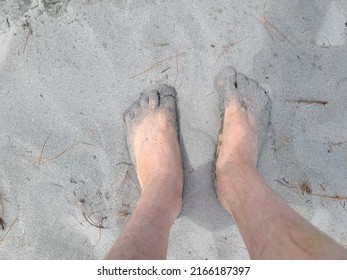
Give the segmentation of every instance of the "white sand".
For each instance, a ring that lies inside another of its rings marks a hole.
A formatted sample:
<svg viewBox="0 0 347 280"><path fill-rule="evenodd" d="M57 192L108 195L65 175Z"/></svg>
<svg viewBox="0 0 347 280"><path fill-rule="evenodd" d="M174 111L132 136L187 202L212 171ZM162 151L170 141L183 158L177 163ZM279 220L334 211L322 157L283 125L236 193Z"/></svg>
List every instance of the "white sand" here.
<svg viewBox="0 0 347 280"><path fill-rule="evenodd" d="M0 189L4 207L3 217L8 227L0 231L0 259L98 259L104 256L128 220L139 196L135 174L126 151L122 113L136 99L143 88L160 80L174 85L178 91L181 128L187 166L183 211L172 230L168 254L169 259L245 259L249 258L235 223L215 198L211 171L216 139L220 124L218 97L213 87L214 76L224 66L231 65L260 83L268 91L273 103L269 140L264 148L259 167L271 187L298 212L342 244L347 245L347 201L299 193L298 186L307 179L314 194L347 196L347 47L347 4L346 0L330 1L269 1L265 7L265 1L192 1L188 0L170 1L91 0L61 1L23 0L6 0L0 2ZM300 99L328 101L327 105L286 102ZM290 184L289 188L277 182L283 178ZM88 223L101 224L105 227L100 229ZM261 24L264 14L270 23Z"/></svg>

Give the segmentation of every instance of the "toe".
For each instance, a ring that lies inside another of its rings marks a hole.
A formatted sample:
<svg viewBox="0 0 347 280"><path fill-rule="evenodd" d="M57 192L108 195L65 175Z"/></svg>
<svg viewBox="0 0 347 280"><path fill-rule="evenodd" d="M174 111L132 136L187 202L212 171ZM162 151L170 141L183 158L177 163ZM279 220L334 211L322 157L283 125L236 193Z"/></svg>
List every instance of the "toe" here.
<svg viewBox="0 0 347 280"><path fill-rule="evenodd" d="M237 73L236 78L237 89L238 88L239 88L243 89L249 86L249 81L247 77L243 74L241 73Z"/></svg>
<svg viewBox="0 0 347 280"><path fill-rule="evenodd" d="M136 118L136 117L139 113L141 109L139 101L135 101L126 111L123 116L123 118L126 123L126 124L130 121L131 121Z"/></svg>
<svg viewBox="0 0 347 280"><path fill-rule="evenodd" d="M251 90L256 91L258 91L260 88L257 81L256 81L252 79L248 79L249 87L250 85Z"/></svg>
<svg viewBox="0 0 347 280"><path fill-rule="evenodd" d="M260 106L264 107L268 107L267 106L270 101L270 100L266 92L263 88L259 86L258 82L251 79L248 79L249 83L250 92L257 95L257 99L256 99Z"/></svg>
<svg viewBox="0 0 347 280"><path fill-rule="evenodd" d="M159 91L156 89L150 88L152 89L149 89L145 90L144 95L148 96L148 103L149 109L154 109L158 107L159 105Z"/></svg>
<svg viewBox="0 0 347 280"><path fill-rule="evenodd" d="M163 108L168 109L172 111L175 110L176 106L176 97L171 95L166 95L168 96L161 96L160 99L160 108L165 109Z"/></svg>
<svg viewBox="0 0 347 280"><path fill-rule="evenodd" d="M123 114L123 120L126 124L129 120L132 120L134 116L133 117L132 110L131 112L129 107Z"/></svg>
<svg viewBox="0 0 347 280"><path fill-rule="evenodd" d="M224 91L230 89L235 89L236 75L236 71L233 67L229 66L221 70L216 76L214 82L214 87L215 87L217 91Z"/></svg>
<svg viewBox="0 0 347 280"><path fill-rule="evenodd" d="M177 93L175 89L175 88L172 87L165 84L163 84L159 86L159 91L161 96L172 96L176 97Z"/></svg>
<svg viewBox="0 0 347 280"><path fill-rule="evenodd" d="M160 106L158 107L163 108L164 108L172 110L175 110L176 106L176 95L177 95L176 91L173 87L166 85L160 85L159 87L160 99L160 103L159 101Z"/></svg>
<svg viewBox="0 0 347 280"><path fill-rule="evenodd" d="M142 94L139 100L140 107L144 109L148 107L149 101L149 96L144 94Z"/></svg>

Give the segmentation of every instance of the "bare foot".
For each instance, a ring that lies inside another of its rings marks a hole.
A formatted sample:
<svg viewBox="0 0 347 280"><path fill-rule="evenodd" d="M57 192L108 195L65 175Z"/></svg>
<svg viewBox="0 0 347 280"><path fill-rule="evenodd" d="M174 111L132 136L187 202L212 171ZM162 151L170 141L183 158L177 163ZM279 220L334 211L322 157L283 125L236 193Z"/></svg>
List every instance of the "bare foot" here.
<svg viewBox="0 0 347 280"><path fill-rule="evenodd" d="M176 115L176 93L175 89L166 85L161 85L157 88L147 89L142 93L140 98L125 112L124 118L127 128L127 138L130 154L136 167L138 179L142 189L142 193L148 191L153 192L164 191L169 195L173 195L181 197L183 182L183 173L180 149L178 137L178 131ZM160 190L154 190L153 188L158 185L162 186ZM155 180L155 184L151 183Z"/></svg>
<svg viewBox="0 0 347 280"><path fill-rule="evenodd" d="M244 75L236 72L233 67L227 67L220 72L215 78L214 85L220 96L224 112L222 128L218 140L218 144L216 154L215 170L217 178L217 195L218 193L218 178L233 171L237 172L246 165L256 167L258 157L267 134L271 104L270 100L263 89L259 87L257 82L248 78Z"/></svg>

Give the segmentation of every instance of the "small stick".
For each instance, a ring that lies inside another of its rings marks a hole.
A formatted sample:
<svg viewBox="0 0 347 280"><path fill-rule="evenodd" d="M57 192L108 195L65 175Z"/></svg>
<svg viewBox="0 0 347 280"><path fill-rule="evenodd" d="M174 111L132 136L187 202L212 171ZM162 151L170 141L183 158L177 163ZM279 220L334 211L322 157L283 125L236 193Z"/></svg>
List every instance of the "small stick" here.
<svg viewBox="0 0 347 280"><path fill-rule="evenodd" d="M272 24L263 13L262 17L263 19L261 20L257 18L251 14L250 14L251 16L261 24L262 24L265 29L271 38L273 42L274 40L274 38L270 31L268 26L272 27L279 35L283 37L286 41L292 45L296 45L294 43L290 41L288 37L282 32L273 24Z"/></svg>
<svg viewBox="0 0 347 280"><path fill-rule="evenodd" d="M178 60L179 56L178 49L176 52L176 71L175 84L174 82L175 86L178 78L179 70Z"/></svg>
<svg viewBox="0 0 347 280"><path fill-rule="evenodd" d="M266 17L264 14L263 16L265 23L267 23L276 31L287 41L292 45L294 45L288 38L288 37L284 35L281 31L279 31L277 27L272 24Z"/></svg>
<svg viewBox="0 0 347 280"><path fill-rule="evenodd" d="M31 34L32 36L33 31L29 22L27 22L26 25L28 28L29 29L26 37L24 45L23 50L22 52L24 53L27 46L28 40L30 36Z"/></svg>
<svg viewBox="0 0 347 280"><path fill-rule="evenodd" d="M155 47L162 47L169 46L169 43L157 43L152 45Z"/></svg>
<svg viewBox="0 0 347 280"><path fill-rule="evenodd" d="M164 62L169 61L177 57L178 56L182 56L186 54L185 51L184 53L176 54L169 57L163 59L153 64L149 67L147 68L143 71L137 74L130 77L130 79L137 77L146 73L147 72L152 70L158 67Z"/></svg>
<svg viewBox="0 0 347 280"><path fill-rule="evenodd" d="M115 165L117 166L123 164L125 165L132 166L134 165L131 163L124 162L120 162Z"/></svg>
<svg viewBox="0 0 347 280"><path fill-rule="evenodd" d="M345 211L347 211L346 207L345 206L345 202L341 203L343 202L338 198L338 200L340 204Z"/></svg>
<svg viewBox="0 0 347 280"><path fill-rule="evenodd" d="M224 45L222 50L215 63L217 63L222 55L223 55L228 52L230 48L239 43L240 43L248 38L249 37L246 37L240 40L230 44Z"/></svg>
<svg viewBox="0 0 347 280"><path fill-rule="evenodd" d="M47 137L42 147L39 158L38 158L36 166L38 168L40 166L42 159L44 149L52 133L52 131Z"/></svg>
<svg viewBox="0 0 347 280"><path fill-rule="evenodd" d="M291 102L301 103L312 104L319 104L324 106L325 105L329 102L328 101L314 100L298 99L300 100L286 100L284 101Z"/></svg>
<svg viewBox="0 0 347 280"><path fill-rule="evenodd" d="M6 224L4 220L3 219L4 212L3 209L4 209L3 204L3 200L1 194L0 197L0 225L3 231L4 229L5 231L6 225Z"/></svg>
<svg viewBox="0 0 347 280"><path fill-rule="evenodd" d="M302 191L299 186L298 183L296 186L298 190L301 197L303 197Z"/></svg>
<svg viewBox="0 0 347 280"><path fill-rule="evenodd" d="M257 18L251 14L250 14L251 16L261 24L262 24L265 29L271 38L274 43L274 39L269 29L268 30L268 26L265 24L266 23L262 21Z"/></svg>
<svg viewBox="0 0 347 280"><path fill-rule="evenodd" d="M283 177L282 180L274 180L283 186L290 188L293 188L293 186L291 186Z"/></svg>
<svg viewBox="0 0 347 280"><path fill-rule="evenodd" d="M101 239L102 231L101 227L100 229L99 227L99 235L98 239L94 245L92 245L94 248L98 245Z"/></svg>
<svg viewBox="0 0 347 280"><path fill-rule="evenodd" d="M19 217L19 213L17 216L8 228L4 235L1 237L0 242L2 242L5 238L14 225L18 219Z"/></svg>
<svg viewBox="0 0 347 280"><path fill-rule="evenodd" d="M128 169L126 173L125 179L129 180L131 184L136 190L140 192L140 191L137 185L135 184L130 176Z"/></svg>
<svg viewBox="0 0 347 280"><path fill-rule="evenodd" d="M347 200L347 196L340 196L336 194L337 195L325 195L317 193L308 193L311 195L322 197L333 199L340 200L338 201L343 200Z"/></svg>
<svg viewBox="0 0 347 280"><path fill-rule="evenodd" d="M4 229L5 231L6 225L6 224L4 220L0 217L0 225L3 231Z"/></svg>
<svg viewBox="0 0 347 280"><path fill-rule="evenodd" d="M163 73L170 69L172 67L167 67L167 68L161 71L161 73Z"/></svg>
<svg viewBox="0 0 347 280"><path fill-rule="evenodd" d="M339 141L341 142L331 143L329 144L332 146L340 146L346 143L347 143L347 141Z"/></svg>

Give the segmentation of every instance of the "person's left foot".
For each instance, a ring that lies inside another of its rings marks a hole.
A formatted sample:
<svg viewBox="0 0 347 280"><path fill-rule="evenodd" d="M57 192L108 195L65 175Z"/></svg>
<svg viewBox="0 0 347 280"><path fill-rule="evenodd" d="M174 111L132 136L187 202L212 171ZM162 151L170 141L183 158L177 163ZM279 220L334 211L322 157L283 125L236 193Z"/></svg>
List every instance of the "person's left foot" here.
<svg viewBox="0 0 347 280"><path fill-rule="evenodd" d="M130 154L136 167L138 179L143 192L157 192L151 187L158 184L163 188L170 188L170 190L166 190L168 195L176 195L181 196L183 185L183 172L179 142L178 137L178 131L176 115L176 92L174 88L166 85L161 85L156 88L147 89L142 93L140 98L125 112L124 119L127 129L127 138Z"/></svg>

